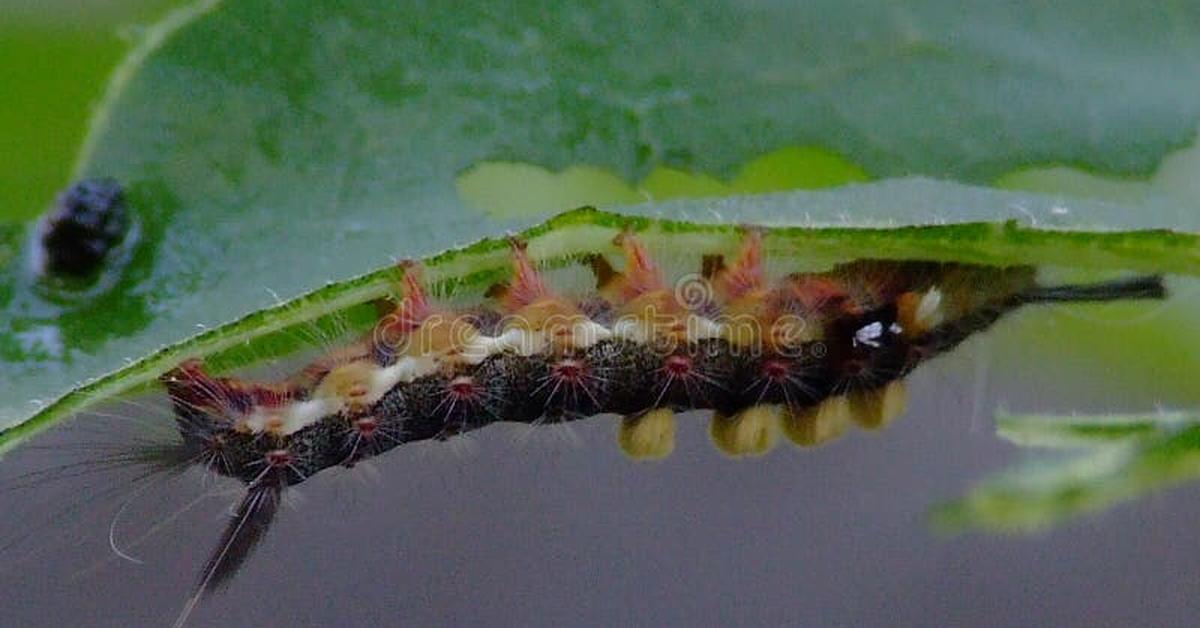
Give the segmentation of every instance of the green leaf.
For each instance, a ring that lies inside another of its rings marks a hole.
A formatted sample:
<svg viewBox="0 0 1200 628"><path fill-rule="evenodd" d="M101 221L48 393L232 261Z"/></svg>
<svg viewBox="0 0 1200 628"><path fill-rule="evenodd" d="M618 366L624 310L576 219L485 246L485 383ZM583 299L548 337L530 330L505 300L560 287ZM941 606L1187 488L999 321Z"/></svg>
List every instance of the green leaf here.
<svg viewBox="0 0 1200 628"><path fill-rule="evenodd" d="M1121 445L1178 431L1179 427L1195 420L1190 415L1174 413L1163 413L1144 416L1117 415L1101 416L1001 415L997 417L997 435L1018 445L1028 447L1067 448L1085 448L1109 445Z"/></svg>
<svg viewBox="0 0 1200 628"><path fill-rule="evenodd" d="M1195 273L1198 256L1194 237L1200 218L1192 205L1120 206L982 189L939 180L900 180L817 192L664 202L667 198L741 193L915 174L983 183L1020 168L1063 162L1120 175L1148 175L1165 154L1190 142L1200 109L1200 16L1194 4L1179 2L1149 11L1122 3L981 4L967 11L948 1L884 7L827 2L775 6L736 2L699 2L658 8L627 0L593 5L526 3L512 9L354 0L332 4L205 0L189 5L147 32L117 73L94 119L76 174L113 176L125 183L140 222L140 243L105 292L77 299L45 294L14 254L0 274L0 427L20 425L36 413L41 426L84 398L145 382L168 361L250 340L386 290L383 275L342 283L301 302L294 317L273 305L402 257L424 258L470 241L524 227L577 204L615 202L608 190L555 194L532 210L496 211L459 196L464 174L490 163L530 164L550 174L583 167L611 175L652 203L628 210L645 216L840 228L804 234L806 260L885 254ZM954 229L849 232L841 228L971 223L992 223ZM1093 237L1079 229L1112 230L1174 229ZM180 344L193 333L231 322L236 326ZM138 359L118 376L79 385ZM73 388L72 403L47 404Z"/></svg>
<svg viewBox="0 0 1200 628"><path fill-rule="evenodd" d="M1022 416L1002 417L999 429L1001 435L1022 445L1091 447L1085 453L1064 458L1036 460L1002 473L979 484L962 499L939 507L934 513L934 522L951 531L978 529L1001 532L1032 532L1173 486L1200 478L1200 416L1193 414L1162 414L1139 416L1066 417Z"/></svg>

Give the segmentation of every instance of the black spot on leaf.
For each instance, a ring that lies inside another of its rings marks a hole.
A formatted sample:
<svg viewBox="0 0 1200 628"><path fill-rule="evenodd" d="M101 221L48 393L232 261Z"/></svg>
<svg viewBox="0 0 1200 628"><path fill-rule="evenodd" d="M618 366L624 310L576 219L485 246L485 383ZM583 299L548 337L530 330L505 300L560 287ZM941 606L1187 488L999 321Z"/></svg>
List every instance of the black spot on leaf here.
<svg viewBox="0 0 1200 628"><path fill-rule="evenodd" d="M82 179L60 194L54 206L41 221L37 244L41 247L41 273L81 278L91 276L99 270L112 249L124 240L129 224L129 218L122 187L114 179Z"/></svg>

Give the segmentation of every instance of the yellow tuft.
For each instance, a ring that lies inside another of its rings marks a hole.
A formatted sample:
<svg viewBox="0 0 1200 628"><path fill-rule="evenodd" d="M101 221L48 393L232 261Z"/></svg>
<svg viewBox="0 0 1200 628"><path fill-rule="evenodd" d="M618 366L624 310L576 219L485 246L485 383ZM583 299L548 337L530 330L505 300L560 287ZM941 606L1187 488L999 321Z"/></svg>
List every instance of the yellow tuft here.
<svg viewBox="0 0 1200 628"><path fill-rule="evenodd" d="M374 402L372 386L373 376L378 367L373 362L366 360L360 360L339 366L330 371L321 381L313 394L313 398L337 400L341 401L343 405L351 407L363 406Z"/></svg>
<svg viewBox="0 0 1200 628"><path fill-rule="evenodd" d="M814 407L790 410L785 409L782 424L785 436L794 444L801 447L810 447L819 446L839 438L849 429L851 410L849 400L843 396L829 398Z"/></svg>
<svg viewBox="0 0 1200 628"><path fill-rule="evenodd" d="M411 338L405 349L405 355L412 357L432 357L446 364L477 363L487 355L479 355L480 349L478 342L480 333L466 317L445 316L440 314L436 314L429 317L412 333Z"/></svg>
<svg viewBox="0 0 1200 628"><path fill-rule="evenodd" d="M779 430L779 408L775 406L761 405L751 407L731 417L725 417L715 412L710 423L710 436L719 450L732 457L761 456L771 450L776 443Z"/></svg>
<svg viewBox="0 0 1200 628"><path fill-rule="evenodd" d="M518 328L530 331L544 331L548 328L561 328L570 326L563 323L571 323L582 317L577 308L569 302L563 299L551 297L540 299L522 307L511 317L506 328Z"/></svg>
<svg viewBox="0 0 1200 628"><path fill-rule="evenodd" d="M868 391L857 391L849 395L852 418L859 427L866 430L877 430L887 426L905 412L907 401L907 391L905 385L902 381L894 381L879 389Z"/></svg>
<svg viewBox="0 0 1200 628"><path fill-rule="evenodd" d="M287 422L285 418L278 414L270 414L265 419L263 423L264 426L263 431L273 435L281 436L286 434Z"/></svg>
<svg viewBox="0 0 1200 628"><path fill-rule="evenodd" d="M675 444L676 424L674 412L669 409L662 408L652 410L640 416L623 418L619 429L618 441L623 452L633 460L655 460L662 459L670 455L674 449Z"/></svg>

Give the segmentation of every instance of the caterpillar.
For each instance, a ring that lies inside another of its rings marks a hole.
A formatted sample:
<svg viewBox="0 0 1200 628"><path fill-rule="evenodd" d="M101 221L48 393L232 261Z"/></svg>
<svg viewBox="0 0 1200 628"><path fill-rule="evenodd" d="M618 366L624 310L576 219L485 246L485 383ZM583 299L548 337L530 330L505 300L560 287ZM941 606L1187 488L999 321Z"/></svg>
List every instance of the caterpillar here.
<svg viewBox="0 0 1200 628"><path fill-rule="evenodd" d="M523 240L511 238L509 276L486 290L484 303L464 305L439 300L424 280L422 264L404 261L398 298L377 303L379 314L371 330L276 380L212 374L200 360L187 360L160 378L170 402L178 438L141 456L191 466L240 482L245 487L179 621L181 625L206 591L231 581L273 524L287 490L328 469L352 466L411 442L449 440L499 422L554 425L607 414L619 416L618 444L633 459L668 457L675 445L675 414L691 410L711 411L709 433L716 447L732 457L765 454L780 433L799 446L821 445L842 436L853 424L865 430L879 430L903 413L906 401L905 377L923 363L949 351L1015 309L1031 304L1165 298L1166 290L1158 275L1135 276L1089 284L1041 285L1034 267L863 258L821 270L775 272L763 246L764 228L746 226L738 250L700 256L690 274L671 278L634 231L622 231L613 243L617 256L596 252L568 262L594 279L586 290L557 286L552 272L530 256Z"/></svg>

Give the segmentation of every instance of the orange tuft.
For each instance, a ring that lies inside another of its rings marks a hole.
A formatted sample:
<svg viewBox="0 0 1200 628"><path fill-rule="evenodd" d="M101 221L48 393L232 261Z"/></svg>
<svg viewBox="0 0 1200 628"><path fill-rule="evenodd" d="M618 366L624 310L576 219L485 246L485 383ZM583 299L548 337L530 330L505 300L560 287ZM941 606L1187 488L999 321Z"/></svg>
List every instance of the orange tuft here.
<svg viewBox="0 0 1200 628"><path fill-rule="evenodd" d="M715 272L713 284L723 302L730 302L763 287L765 279L762 248L762 233L756 229L746 229L741 249L734 264L729 267L722 266Z"/></svg>
<svg viewBox="0 0 1200 628"><path fill-rule="evenodd" d="M614 242L623 249L626 261L626 268L600 289L610 299L617 302L628 302L644 294L664 289L665 285L658 269L644 247L630 231L625 231L618 235Z"/></svg>
<svg viewBox="0 0 1200 628"><path fill-rule="evenodd" d="M896 301L897 309L897 321L906 337L916 337L930 330L927 327L917 314L923 294L912 291L902 293Z"/></svg>
<svg viewBox="0 0 1200 628"><path fill-rule="evenodd" d="M371 353L369 343L362 341L357 341L345 347L337 348L317 358L288 380L292 384L298 388L309 389L315 386L330 372L343 365L371 358Z"/></svg>

